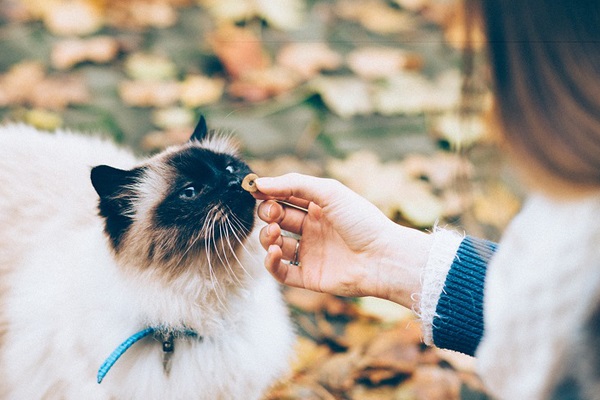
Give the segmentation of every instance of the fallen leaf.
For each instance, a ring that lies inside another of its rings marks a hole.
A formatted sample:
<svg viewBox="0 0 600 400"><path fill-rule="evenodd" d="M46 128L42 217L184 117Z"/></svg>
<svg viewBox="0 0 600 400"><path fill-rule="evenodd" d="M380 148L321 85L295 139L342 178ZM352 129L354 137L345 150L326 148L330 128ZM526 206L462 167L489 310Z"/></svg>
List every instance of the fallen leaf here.
<svg viewBox="0 0 600 400"><path fill-rule="evenodd" d="M438 152L431 155L415 154L409 155L405 158L401 162L408 176L417 179L424 179L432 185L436 189L446 189L454 187L458 179L472 179L474 172L474 166L467 158L456 153Z"/></svg>
<svg viewBox="0 0 600 400"><path fill-rule="evenodd" d="M61 116L57 113L52 111L41 109L33 109L26 112L24 117L24 121L29 124L39 129L47 131L53 131L63 125L63 120Z"/></svg>
<svg viewBox="0 0 600 400"><path fill-rule="evenodd" d="M279 67L270 67L265 69L248 71L243 75L229 85L228 92L231 96L251 102L259 102L289 91L299 85L300 82L297 75L286 69Z"/></svg>
<svg viewBox="0 0 600 400"><path fill-rule="evenodd" d="M375 0L363 1L348 0L341 1L336 4L335 10L338 15L343 18L356 21L369 30L381 34L387 34L414 31L417 27L417 22L412 14L393 8L383 2Z"/></svg>
<svg viewBox="0 0 600 400"><path fill-rule="evenodd" d="M521 206L521 202L519 198L503 184L499 183L493 183L483 187L480 192L475 194L473 208L473 212L476 218L479 222L493 226L500 229L504 229L517 213Z"/></svg>
<svg viewBox="0 0 600 400"><path fill-rule="evenodd" d="M221 99L224 89L225 84L224 80L216 78L212 78L196 75L194 76L189 76L180 84L180 99L183 105L190 108L196 108L208 104L214 103Z"/></svg>
<svg viewBox="0 0 600 400"><path fill-rule="evenodd" d="M344 118L349 118L356 115L367 115L372 113L374 109L371 99L371 91L369 85L359 78L346 76L340 77L328 77L320 76L313 80L310 85L311 89L320 95L324 102L331 111Z"/></svg>
<svg viewBox="0 0 600 400"><path fill-rule="evenodd" d="M99 30L103 24L103 16L101 10L91 2L80 0L55 2L45 10L42 17L45 25L48 30L54 34L61 36L81 36L91 34Z"/></svg>
<svg viewBox="0 0 600 400"><path fill-rule="evenodd" d="M353 72L362 77L368 79L378 79L392 76L408 66L414 67L415 63L414 56L401 49L386 47L362 47L353 51L347 55L347 61L348 65Z"/></svg>
<svg viewBox="0 0 600 400"><path fill-rule="evenodd" d="M429 103L434 90L431 82L426 79L423 75L413 72L401 72L390 76L387 80L376 87L373 96L376 110L383 115L408 114L419 114L431 108Z"/></svg>
<svg viewBox="0 0 600 400"><path fill-rule="evenodd" d="M271 66L271 61L268 55L264 49L261 41L250 29L237 27L230 25L223 25L211 35L208 40L214 52L221 62L229 75L234 80L239 79L250 72L260 70L264 70Z"/></svg>
<svg viewBox="0 0 600 400"><path fill-rule="evenodd" d="M133 53L126 58L125 65L125 70L129 77L135 80L148 81L167 81L175 79L177 75L177 67L173 61L165 57L159 55L146 53Z"/></svg>
<svg viewBox="0 0 600 400"><path fill-rule="evenodd" d="M460 391L461 381L455 372L451 370L442 368L435 366L422 366L415 371L411 380L414 385L415 394L417 399L422 400L460 400Z"/></svg>
<svg viewBox="0 0 600 400"><path fill-rule="evenodd" d="M413 374L419 365L420 353L419 346L421 342L421 332L420 325L415 322L409 325L401 322L393 328L383 331L369 343L368 343L359 367L357 380L370 382L372 384L378 384L382 382Z"/></svg>
<svg viewBox="0 0 600 400"><path fill-rule="evenodd" d="M351 348L358 348L363 346L372 340L378 335L381 328L381 324L372 320L373 319L362 317L358 317L349 322L345 327L343 336L344 340L349 346Z"/></svg>
<svg viewBox="0 0 600 400"><path fill-rule="evenodd" d="M433 347L432 349L437 355L441 359L447 362L451 365L454 370L458 371L474 373L476 370L476 360L475 358L459 352Z"/></svg>
<svg viewBox="0 0 600 400"><path fill-rule="evenodd" d="M291 70L301 75L303 79L307 80L317 75L320 71L327 70L334 70L340 67L343 63L343 59L341 55L333 50L325 43L291 43L281 48L277 56L277 63L283 67Z"/></svg>
<svg viewBox="0 0 600 400"><path fill-rule="evenodd" d="M407 399L399 398L397 394L398 390L395 386L387 386L371 387L364 385L355 385L350 392L350 398L353 400L382 400L386 399L401 400L409 400Z"/></svg>
<svg viewBox="0 0 600 400"><path fill-rule="evenodd" d="M354 384L356 369L361 362L362 356L358 350L354 350L346 353L333 354L331 357L321 364L317 371L318 382L331 391L340 392L349 390Z"/></svg>
<svg viewBox="0 0 600 400"><path fill-rule="evenodd" d="M122 100L128 105L136 107L166 107L174 104L180 99L180 86L178 82L172 81L124 81L119 84L119 94Z"/></svg>
<svg viewBox="0 0 600 400"><path fill-rule="evenodd" d="M90 98L90 94L85 81L80 77L71 75L63 77L47 77L36 85L31 91L30 95L29 102L33 107L55 110L64 110L68 105L75 104L83 104L88 102Z"/></svg>
<svg viewBox="0 0 600 400"><path fill-rule="evenodd" d="M279 385L277 385L265 395L265 400L338 400L338 399L317 382L313 376L303 376L301 375L292 381Z"/></svg>
<svg viewBox="0 0 600 400"><path fill-rule="evenodd" d="M124 29L142 30L149 27L160 28L166 28L175 25L178 19L176 8L190 5L191 0L131 0L127 1L117 0L102 0L106 17L106 21L108 25Z"/></svg>
<svg viewBox="0 0 600 400"><path fill-rule="evenodd" d="M313 340L300 336L299 336L294 347L294 355L291 367L293 373L295 374L306 370L313 369L330 356L331 352L327 346L316 344Z"/></svg>
<svg viewBox="0 0 600 400"><path fill-rule="evenodd" d="M115 38L107 36L99 36L88 39L68 39L60 41L53 46L51 54L51 61L53 66L58 69L68 69L82 62L88 61L96 63L106 63L113 60L117 56L119 49L119 44Z"/></svg>
<svg viewBox="0 0 600 400"><path fill-rule="evenodd" d="M180 107L171 107L169 108L152 110L152 123L159 128L166 130L192 128L196 118L195 113L188 109Z"/></svg>
<svg viewBox="0 0 600 400"><path fill-rule="evenodd" d="M170 146L184 143L188 141L191 133L189 128L175 128L164 131L154 131L147 134L142 138L140 145L142 149L149 152L160 151Z"/></svg>
<svg viewBox="0 0 600 400"><path fill-rule="evenodd" d="M287 30L292 30L300 28L304 19L305 5L304 1L300 0L280 0L276 1L268 0L254 0L253 3L256 4L256 13L270 25L276 28Z"/></svg>
<svg viewBox="0 0 600 400"><path fill-rule="evenodd" d="M432 2L432 0L393 0L393 2L397 4L404 9L409 10L415 12L419 11L429 6Z"/></svg>
<svg viewBox="0 0 600 400"><path fill-rule="evenodd" d="M41 63L33 61L24 61L12 66L5 74L0 77L0 106L7 106L11 104L16 104L21 105L26 103L33 89L45 79L46 72L44 67Z"/></svg>
<svg viewBox="0 0 600 400"><path fill-rule="evenodd" d="M305 6L304 2L300 0L280 0L275 2L267 0L198 0L218 21L231 23L249 20L253 18L260 18L275 28L286 30L295 29L299 28L304 18Z"/></svg>
<svg viewBox="0 0 600 400"><path fill-rule="evenodd" d="M432 128L434 134L443 139L449 142L451 146L457 149L469 147L483 140L486 132L486 126L482 117L477 115L465 116L461 116L457 113L446 113L436 118Z"/></svg>
<svg viewBox="0 0 600 400"><path fill-rule="evenodd" d="M347 301L338 297L329 294L311 291L310 290L295 288L289 288L283 293L288 304L309 313L325 313L329 315L355 315L354 306Z"/></svg>
<svg viewBox="0 0 600 400"><path fill-rule="evenodd" d="M428 227L435 223L442 215L444 207L441 199L434 195L431 188L424 182L412 178L408 176L401 162L395 162L381 163L377 155L373 153L363 151L354 153L344 160L330 160L327 167L329 175L341 181L373 203L389 217L393 218L399 213L409 222L418 227Z"/></svg>
<svg viewBox="0 0 600 400"><path fill-rule="evenodd" d="M412 315L412 311L396 303L386 300L374 297L363 297L358 300L359 310L364 315L376 318L384 322L393 322L403 320Z"/></svg>

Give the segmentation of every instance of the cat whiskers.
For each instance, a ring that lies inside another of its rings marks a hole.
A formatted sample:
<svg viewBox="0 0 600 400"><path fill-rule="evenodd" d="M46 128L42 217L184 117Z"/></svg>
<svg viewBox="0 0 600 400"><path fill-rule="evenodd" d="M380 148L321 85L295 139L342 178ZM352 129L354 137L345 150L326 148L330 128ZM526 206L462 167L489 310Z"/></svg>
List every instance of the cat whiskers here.
<svg viewBox="0 0 600 400"><path fill-rule="evenodd" d="M223 308L223 310L229 310L225 304L219 295L219 293L222 289L217 278L212 265L211 258L211 244L215 242L215 236L214 238L215 230L215 226L217 217L215 216L213 211L215 208L208 212L203 228L207 226L207 233L204 237L204 242L209 273L210 278L213 289L218 302ZM224 291L221 293L224 294Z"/></svg>
<svg viewBox="0 0 600 400"><path fill-rule="evenodd" d="M237 232L241 231L245 228L239 218L234 213L229 214L232 218L227 220L232 233L236 240L239 244L250 257L253 261L259 263L255 256L244 244L244 241L240 237ZM232 246L229 240L229 246L233 255L233 256L240 267L245 274L252 279L252 275L246 269L243 264L238 257Z"/></svg>
<svg viewBox="0 0 600 400"><path fill-rule="evenodd" d="M253 261L258 263L260 262L256 257L256 255L249 250L244 244L242 239L236 234L235 233L236 229L233 229L234 235L235 235L238 242L244 250L251 258ZM231 222L235 224L237 226L238 230L242 231L245 229L244 226L243 222L240 218L233 214L229 214L233 217Z"/></svg>
<svg viewBox="0 0 600 400"><path fill-rule="evenodd" d="M235 252L231 245L229 233L229 228L230 224L229 219L226 213L222 221L224 223L219 223L220 242L223 258L219 256L222 265L231 279L241 287L242 283L233 269L230 262L228 257L227 250L225 247L225 243L226 241L232 254L236 259ZM218 253L215 242L215 250L218 256Z"/></svg>

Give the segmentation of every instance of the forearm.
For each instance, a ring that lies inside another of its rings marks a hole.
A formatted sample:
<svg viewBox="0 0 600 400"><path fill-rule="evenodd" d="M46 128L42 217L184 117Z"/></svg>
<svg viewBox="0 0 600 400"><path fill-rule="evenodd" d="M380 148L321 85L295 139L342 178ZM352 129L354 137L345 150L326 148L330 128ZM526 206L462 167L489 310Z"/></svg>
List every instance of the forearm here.
<svg viewBox="0 0 600 400"><path fill-rule="evenodd" d="M435 234L428 261L423 271L421 294L415 311L420 315L423 325L425 343L473 355L483 335L483 299L485 276L487 265L496 248L495 243L470 237L464 238L450 231L439 230Z"/></svg>

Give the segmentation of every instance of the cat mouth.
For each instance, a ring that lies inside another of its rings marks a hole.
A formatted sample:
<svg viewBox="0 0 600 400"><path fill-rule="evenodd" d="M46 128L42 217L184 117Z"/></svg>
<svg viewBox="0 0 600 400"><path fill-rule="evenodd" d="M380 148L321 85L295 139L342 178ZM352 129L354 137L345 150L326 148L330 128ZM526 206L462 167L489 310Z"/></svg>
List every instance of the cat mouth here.
<svg viewBox="0 0 600 400"><path fill-rule="evenodd" d="M227 205L219 204L209 212L204 222L205 242L204 240L205 249L211 246L215 246L220 242L225 241L232 249L244 244L243 243L250 233L254 224L254 220L252 212L246 213L245 217L240 216L232 211Z"/></svg>

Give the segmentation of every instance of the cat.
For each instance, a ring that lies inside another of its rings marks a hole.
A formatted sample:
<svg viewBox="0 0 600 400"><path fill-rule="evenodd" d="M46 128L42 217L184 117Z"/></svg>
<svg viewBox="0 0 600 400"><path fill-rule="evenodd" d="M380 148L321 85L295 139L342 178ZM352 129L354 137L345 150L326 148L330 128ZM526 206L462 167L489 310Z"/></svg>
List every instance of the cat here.
<svg viewBox="0 0 600 400"><path fill-rule="evenodd" d="M241 188L242 177L252 171L241 159L233 141L208 130L203 117L188 142L142 160L108 140L66 131L42 132L26 125L12 124L0 127L0 399L20 400L39 399L257 399L288 370L295 334L279 287L262 266L264 256L255 226L255 199Z"/></svg>

